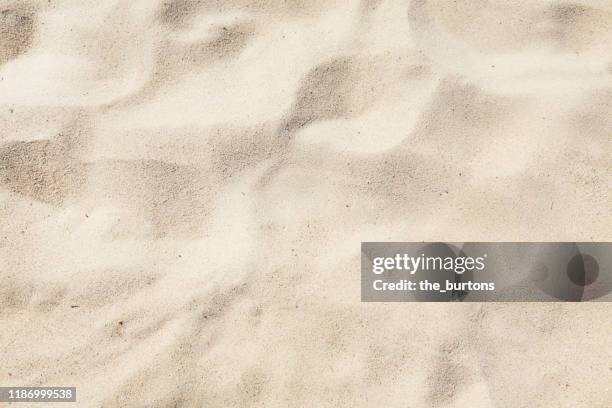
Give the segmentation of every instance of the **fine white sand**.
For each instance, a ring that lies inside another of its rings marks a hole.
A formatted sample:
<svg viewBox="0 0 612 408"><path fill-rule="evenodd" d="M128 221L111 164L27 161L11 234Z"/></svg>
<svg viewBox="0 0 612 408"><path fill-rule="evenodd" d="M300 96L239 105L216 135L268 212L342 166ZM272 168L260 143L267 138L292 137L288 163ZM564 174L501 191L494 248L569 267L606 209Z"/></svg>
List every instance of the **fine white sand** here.
<svg viewBox="0 0 612 408"><path fill-rule="evenodd" d="M608 1L523 1L141 0L0 0L0 385L77 386L79 407L509 407L609 408L612 404L612 323L609 304L360 304L360 241L612 241L612 3Z"/></svg>

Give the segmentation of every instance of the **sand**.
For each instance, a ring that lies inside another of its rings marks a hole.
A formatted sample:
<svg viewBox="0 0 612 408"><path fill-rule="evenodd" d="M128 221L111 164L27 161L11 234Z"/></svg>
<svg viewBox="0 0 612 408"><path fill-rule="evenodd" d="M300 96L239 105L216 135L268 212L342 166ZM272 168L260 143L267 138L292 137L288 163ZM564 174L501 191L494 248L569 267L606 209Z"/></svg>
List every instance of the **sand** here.
<svg viewBox="0 0 612 408"><path fill-rule="evenodd" d="M608 1L350 1L246 0L0 1L0 385L77 386L79 407L528 407L607 408L612 406L612 323L609 304L536 303L532 304L366 304L360 302L360 241L610 241L612 204L612 3Z"/></svg>

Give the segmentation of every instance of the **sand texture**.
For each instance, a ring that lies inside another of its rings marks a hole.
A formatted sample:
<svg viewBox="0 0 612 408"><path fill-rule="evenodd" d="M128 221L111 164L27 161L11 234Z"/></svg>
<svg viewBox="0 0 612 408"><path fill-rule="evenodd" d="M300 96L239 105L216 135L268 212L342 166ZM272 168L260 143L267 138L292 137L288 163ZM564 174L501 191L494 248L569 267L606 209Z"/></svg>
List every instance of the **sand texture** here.
<svg viewBox="0 0 612 408"><path fill-rule="evenodd" d="M0 0L0 385L77 386L79 407L331 407L608 408L612 406L612 316L609 304L427 304L366 304L360 302L360 241L612 241L612 1L553 1L415 0L411 1L255 0Z"/></svg>

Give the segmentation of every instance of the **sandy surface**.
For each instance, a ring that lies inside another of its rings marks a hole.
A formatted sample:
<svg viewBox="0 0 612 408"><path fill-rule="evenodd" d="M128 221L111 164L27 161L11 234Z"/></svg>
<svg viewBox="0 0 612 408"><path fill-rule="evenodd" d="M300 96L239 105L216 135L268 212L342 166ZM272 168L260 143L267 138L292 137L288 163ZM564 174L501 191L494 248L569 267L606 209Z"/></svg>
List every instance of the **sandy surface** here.
<svg viewBox="0 0 612 408"><path fill-rule="evenodd" d="M126 1L91 0L0 1L0 385L61 385L78 387L79 406L86 407L366 407L526 407L609 408L612 404L612 318L609 304L360 304L360 241L610 241L612 204L612 3L608 1L458 1L138 0Z"/></svg>

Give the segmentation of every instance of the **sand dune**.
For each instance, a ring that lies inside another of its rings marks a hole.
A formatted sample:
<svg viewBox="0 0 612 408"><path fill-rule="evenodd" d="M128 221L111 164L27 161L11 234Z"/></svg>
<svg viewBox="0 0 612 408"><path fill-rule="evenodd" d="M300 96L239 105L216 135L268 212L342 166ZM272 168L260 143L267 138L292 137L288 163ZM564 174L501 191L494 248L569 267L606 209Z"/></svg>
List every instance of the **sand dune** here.
<svg viewBox="0 0 612 408"><path fill-rule="evenodd" d="M419 407L609 407L612 403L612 348L609 307L605 304L360 304L359 243L365 241L610 241L612 204L612 4L608 1L354 1L244 0L0 1L0 385L57 385L78 387L78 407L368 406Z"/></svg>

